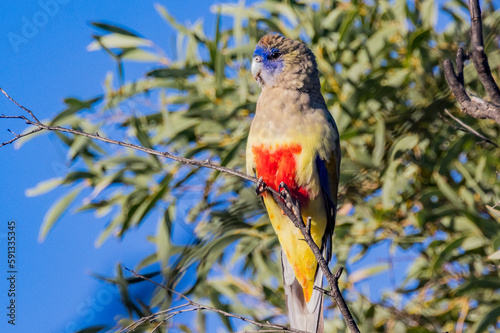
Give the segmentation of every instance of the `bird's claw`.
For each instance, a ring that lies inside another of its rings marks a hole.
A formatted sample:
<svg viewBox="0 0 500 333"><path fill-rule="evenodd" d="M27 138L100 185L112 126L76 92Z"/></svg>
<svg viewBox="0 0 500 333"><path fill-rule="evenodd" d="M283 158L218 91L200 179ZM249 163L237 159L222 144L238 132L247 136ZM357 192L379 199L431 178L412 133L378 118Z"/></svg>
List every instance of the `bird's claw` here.
<svg viewBox="0 0 500 333"><path fill-rule="evenodd" d="M280 194L288 209L292 209L292 206L295 205L295 201L292 195L291 196L291 191L287 184L283 182L282 182L279 184L278 191Z"/></svg>
<svg viewBox="0 0 500 333"><path fill-rule="evenodd" d="M288 186L283 182L282 182L279 184L278 191L282 197L286 202L287 198L291 197L291 192Z"/></svg>
<svg viewBox="0 0 500 333"><path fill-rule="evenodd" d="M259 177L259 178L256 184L256 194L260 196L261 195L266 191L266 188L267 186L262 177Z"/></svg>

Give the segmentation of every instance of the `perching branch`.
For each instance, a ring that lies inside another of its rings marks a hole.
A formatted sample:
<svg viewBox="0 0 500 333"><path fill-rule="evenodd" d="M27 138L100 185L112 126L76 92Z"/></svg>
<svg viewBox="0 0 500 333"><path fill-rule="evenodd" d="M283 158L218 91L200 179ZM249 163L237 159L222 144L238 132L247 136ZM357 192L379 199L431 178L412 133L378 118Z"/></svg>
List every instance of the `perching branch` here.
<svg viewBox="0 0 500 333"><path fill-rule="evenodd" d="M124 267L128 271L132 273L136 277L138 277L172 293L184 299L187 303L161 311L140 319L119 331L121 333L131 332L143 323L164 317L161 322L162 323L170 319L176 315L187 312L194 311L206 310L214 312L230 318L236 318L262 328L266 328L275 329L271 332L281 332L304 333L305 332L282 325L260 322L238 315L233 314L225 311L198 303L191 300L183 294L158 283L128 268Z"/></svg>
<svg viewBox="0 0 500 333"><path fill-rule="evenodd" d="M287 216L302 233L306 242L310 247L318 262L319 266L327 280L331 291L319 290L334 298L340 310L349 329L354 333L360 333L338 286L338 280L344 268L340 267L334 276L330 270L327 263L322 254L320 249L313 239L310 233L310 218L304 223L302 216L299 202L294 199L286 185L282 184L279 192L265 185L262 181L254 177L233 169L214 164L208 160L202 161L180 157L167 152L163 152L133 144L115 140L100 136L98 133L93 134L73 129L57 126L53 126L47 125L39 121L32 111L23 106L16 101L1 88L0 91L19 107L28 113L32 120L25 116L10 116L0 115L0 119L18 119L22 120L27 124L36 127L34 130L20 135L15 134L14 138L1 144L0 147L14 142L22 137L30 135L40 131L52 131L68 133L87 137L96 140L125 147L144 152L149 154L168 158L184 164L208 168L236 176L257 184L258 190L269 192ZM253 322L246 318L228 313L193 302L183 295L182 296L189 302L184 306L198 306L201 310L206 309L254 323L258 326L257 322ZM259 326L262 327L269 327L288 331L284 332L302 332L285 326L268 324L272 326ZM173 313L178 314L178 312L172 312L173 308L153 315L164 315L168 320ZM180 294L156 283L157 282L151 281L161 287L180 295ZM155 318L144 317L145 321L150 320Z"/></svg>
<svg viewBox="0 0 500 333"><path fill-rule="evenodd" d="M481 12L478 0L469 0L469 7L471 18L471 57L479 78L490 98L491 102L486 101L478 97L473 96L469 97L464 87L463 68L463 63L469 56L466 52L466 55L460 47L457 53L457 73L455 73L452 62L448 59L444 60L443 64L445 77L455 97L459 103L463 112L477 119L492 119L500 125L500 90L493 77L490 69L487 56L484 50L484 45L482 33L482 27Z"/></svg>

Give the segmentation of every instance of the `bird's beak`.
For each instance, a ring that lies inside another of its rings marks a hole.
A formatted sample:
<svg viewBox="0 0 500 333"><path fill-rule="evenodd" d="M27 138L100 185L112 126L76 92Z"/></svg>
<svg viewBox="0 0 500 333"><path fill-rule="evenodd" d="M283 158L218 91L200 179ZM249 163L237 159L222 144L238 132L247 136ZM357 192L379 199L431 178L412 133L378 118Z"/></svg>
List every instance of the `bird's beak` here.
<svg viewBox="0 0 500 333"><path fill-rule="evenodd" d="M255 56L252 61L251 70L252 74L254 78L259 84L260 86L262 83L262 79L260 75L262 67L262 58L259 56Z"/></svg>

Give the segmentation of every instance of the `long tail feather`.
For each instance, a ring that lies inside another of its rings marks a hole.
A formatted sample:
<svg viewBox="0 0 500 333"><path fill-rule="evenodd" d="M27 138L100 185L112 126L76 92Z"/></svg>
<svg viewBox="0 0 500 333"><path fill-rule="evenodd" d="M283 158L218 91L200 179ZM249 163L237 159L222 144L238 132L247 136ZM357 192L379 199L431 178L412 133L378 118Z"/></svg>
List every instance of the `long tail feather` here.
<svg viewBox="0 0 500 333"><path fill-rule="evenodd" d="M323 310L323 295L319 291L314 290L309 302L305 302L303 289L295 277L293 269L283 252L282 255L283 281L289 318L291 327L297 329L310 333L324 333ZM318 270L315 279L314 286L322 287L323 275L322 271Z"/></svg>

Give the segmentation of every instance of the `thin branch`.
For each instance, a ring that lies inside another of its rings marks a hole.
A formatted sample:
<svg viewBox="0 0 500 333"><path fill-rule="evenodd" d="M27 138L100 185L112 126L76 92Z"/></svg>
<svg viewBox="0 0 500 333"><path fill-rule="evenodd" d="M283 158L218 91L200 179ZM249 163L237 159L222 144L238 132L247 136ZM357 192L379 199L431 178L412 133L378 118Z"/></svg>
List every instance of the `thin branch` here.
<svg viewBox="0 0 500 333"><path fill-rule="evenodd" d="M468 125L456 117L451 114L447 109L444 109L445 113L451 118L457 122L461 127L456 129L461 130L465 132L468 132L476 136L485 142L489 143L493 145L498 148L499 146L494 142L489 139L482 134L478 132Z"/></svg>
<svg viewBox="0 0 500 333"><path fill-rule="evenodd" d="M0 118L9 119L20 119L27 120L26 117L22 116L7 116L3 114L1 116L0 114Z"/></svg>
<svg viewBox="0 0 500 333"><path fill-rule="evenodd" d="M334 276L334 284L338 284L338 280L339 280L342 273L344 269L343 267L339 267L336 272ZM314 286L314 289L319 291L325 294L329 294L331 292L329 291L324 289L316 286Z"/></svg>
<svg viewBox="0 0 500 333"><path fill-rule="evenodd" d="M500 200L496 202L492 207L493 208L497 208L495 207L500 206Z"/></svg>
<svg viewBox="0 0 500 333"><path fill-rule="evenodd" d="M36 116L34 115L32 111L26 108L20 104L16 101L10 96L0 87L0 91L9 99L15 104L19 107L25 111L33 118L35 122L40 123L40 122Z"/></svg>
<svg viewBox="0 0 500 333"><path fill-rule="evenodd" d="M2 147L6 145L11 144L23 137L28 136L41 131L44 130L41 128L37 128L29 132L22 134L16 134L10 130L8 131L14 135L14 138L8 141L4 142L0 144L0 147ZM2 118L4 118L3 116Z"/></svg>
<svg viewBox="0 0 500 333"><path fill-rule="evenodd" d="M164 310L158 312L146 317L144 317L134 322L120 330L119 333L130 332L134 330L138 327L146 322L151 322L159 317L165 315L167 318L172 312L173 311L183 307L189 306L189 304L183 304L181 305ZM164 319L160 322L164 322L168 319Z"/></svg>
<svg viewBox="0 0 500 333"><path fill-rule="evenodd" d="M189 311L202 310L208 310L213 312L218 313L227 317L239 319L257 326L263 328L270 328L280 332L305 333L305 332L282 325L268 323L264 323L253 320L242 316L229 313L225 311L198 303L191 300L183 294L176 291L172 289L160 284L124 266L124 268L135 276L154 284L159 287L177 295L186 300L188 303L182 306L192 306L195 308L179 310L173 313L168 314L168 319L169 319L177 314ZM141 323L151 320L153 316L156 317L159 313L157 313L150 316L146 317L140 319ZM162 315L165 313L160 313Z"/></svg>
<svg viewBox="0 0 500 333"><path fill-rule="evenodd" d="M165 320L164 320L160 322L153 328L154 329L150 332L153 333L161 326L165 323Z"/></svg>
<svg viewBox="0 0 500 333"><path fill-rule="evenodd" d="M499 105L500 103L500 90L492 76L488 61L487 55L484 51L484 46L482 28L481 10L478 0L469 0L469 7L471 19L471 31L472 53L472 60L476 69L479 78L493 103Z"/></svg>

